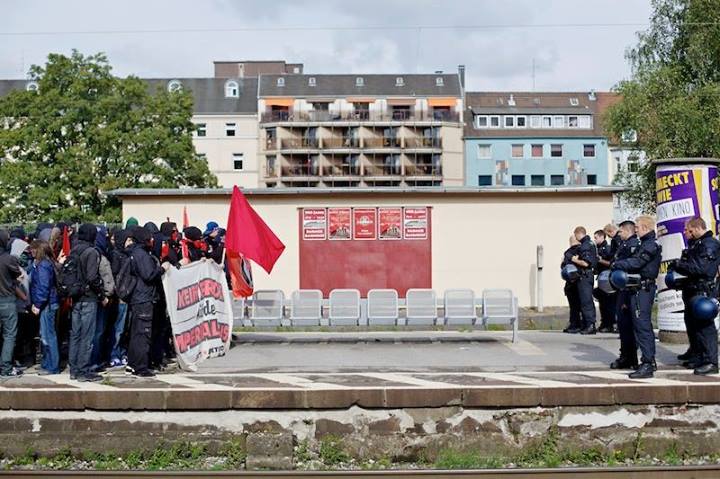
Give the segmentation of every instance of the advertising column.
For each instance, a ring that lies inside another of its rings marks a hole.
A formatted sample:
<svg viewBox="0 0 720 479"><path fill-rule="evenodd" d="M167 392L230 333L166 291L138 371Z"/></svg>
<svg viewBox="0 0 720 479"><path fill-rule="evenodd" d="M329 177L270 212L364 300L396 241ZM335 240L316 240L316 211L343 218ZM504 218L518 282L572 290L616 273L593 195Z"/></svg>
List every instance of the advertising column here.
<svg viewBox="0 0 720 479"><path fill-rule="evenodd" d="M710 230L717 235L718 215L718 195L717 160L695 160L672 160L658 162L656 174L657 225L658 241L662 247L662 261L658 284L658 327L660 331L660 340L674 342L685 338L685 327L683 319L684 307L680 291L667 289L665 278L669 262L680 257L682 250L688 245L683 233L686 220L699 215L705 220Z"/></svg>

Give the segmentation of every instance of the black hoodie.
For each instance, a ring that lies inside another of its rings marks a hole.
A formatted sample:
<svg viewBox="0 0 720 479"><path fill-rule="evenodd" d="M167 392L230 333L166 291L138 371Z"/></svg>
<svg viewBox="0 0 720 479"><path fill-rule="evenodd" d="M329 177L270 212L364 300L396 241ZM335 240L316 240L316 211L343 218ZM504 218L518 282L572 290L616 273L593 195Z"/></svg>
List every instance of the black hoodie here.
<svg viewBox="0 0 720 479"><path fill-rule="evenodd" d="M84 295L80 298L79 302L89 302L98 301L103 295L103 283L99 274L100 254L94 246L97 235L97 229L95 225L89 224L82 224L78 231L78 240L71 250L71 255L76 254L79 256L79 262L83 272L85 283L88 286Z"/></svg>
<svg viewBox="0 0 720 479"><path fill-rule="evenodd" d="M114 277L117 281L117 276L122 266L127 258L125 243L131 234L129 230L119 230L114 233L114 246L110 253L111 268Z"/></svg>
<svg viewBox="0 0 720 479"><path fill-rule="evenodd" d="M15 290L16 280L21 274L20 266L17 258L10 255L7 249L9 238L7 230L0 230L0 299L10 298L15 299Z"/></svg>

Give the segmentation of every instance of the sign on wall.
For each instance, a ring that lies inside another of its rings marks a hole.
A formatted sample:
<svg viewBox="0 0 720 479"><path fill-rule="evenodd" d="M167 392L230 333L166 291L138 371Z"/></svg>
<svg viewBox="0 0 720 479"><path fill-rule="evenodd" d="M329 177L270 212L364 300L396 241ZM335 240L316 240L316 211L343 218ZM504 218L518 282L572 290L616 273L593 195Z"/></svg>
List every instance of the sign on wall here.
<svg viewBox="0 0 720 479"><path fill-rule="evenodd" d="M304 208L302 213L303 215L303 239L308 240L326 240L326 224L327 226L326 212L326 208Z"/></svg>
<svg viewBox="0 0 720 479"><path fill-rule="evenodd" d="M375 240L377 236L377 212L376 208L353 208L353 226L354 234L353 238L356 240Z"/></svg>
<svg viewBox="0 0 720 479"><path fill-rule="evenodd" d="M402 208L378 208L379 224L379 239L384 240L398 240L402 239Z"/></svg>
<svg viewBox="0 0 720 479"><path fill-rule="evenodd" d="M351 208L328 208L328 239L333 240L350 240L352 236Z"/></svg>
<svg viewBox="0 0 720 479"><path fill-rule="evenodd" d="M404 238L407 240L423 240L428 238L428 217L427 208L404 208Z"/></svg>

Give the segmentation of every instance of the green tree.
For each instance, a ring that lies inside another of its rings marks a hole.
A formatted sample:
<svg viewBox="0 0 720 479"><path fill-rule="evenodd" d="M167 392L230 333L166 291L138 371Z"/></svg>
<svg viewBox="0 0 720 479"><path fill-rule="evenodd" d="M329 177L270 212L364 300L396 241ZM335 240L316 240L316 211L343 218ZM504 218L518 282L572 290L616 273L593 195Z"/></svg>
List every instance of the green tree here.
<svg viewBox="0 0 720 479"><path fill-rule="evenodd" d="M621 101L609 109L604 120L610 135L619 138L631 129L637 133L637 142L632 146L646 152L649 160L688 157L720 157L720 3L716 0L654 0L650 27L640 34L637 46L629 50L626 55L632 66L632 78L617 85L616 90L622 97ZM627 196L631 203L648 211L654 210L655 168L650 161L642 165L637 176L621 172L618 181L631 187Z"/></svg>
<svg viewBox="0 0 720 479"><path fill-rule="evenodd" d="M0 100L0 117L5 122L4 129L0 123L0 222L26 222L67 220L76 221L118 221L120 217L120 202L106 194L109 190L129 187L138 188L216 187L218 183L203 159L195 153L192 143L192 95L186 91L169 92L161 87L152 92L147 83L135 77L119 78L113 76L107 58L102 54L86 56L74 51L70 57L51 53L45 66L32 66L29 77L38 83L37 91L15 91Z"/></svg>

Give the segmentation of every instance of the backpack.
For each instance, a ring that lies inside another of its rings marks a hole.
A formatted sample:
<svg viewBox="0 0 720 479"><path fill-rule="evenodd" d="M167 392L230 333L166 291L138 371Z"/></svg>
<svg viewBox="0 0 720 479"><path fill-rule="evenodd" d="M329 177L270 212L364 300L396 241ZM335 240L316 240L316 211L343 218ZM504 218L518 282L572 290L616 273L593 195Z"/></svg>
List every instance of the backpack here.
<svg viewBox="0 0 720 479"><path fill-rule="evenodd" d="M61 265L56 275L57 292L59 297L75 299L79 298L87 291L88 287L80 260L80 256L86 250L76 250L71 251L65 262Z"/></svg>
<svg viewBox="0 0 720 479"><path fill-rule="evenodd" d="M131 255L126 261L124 261L115 279L115 291L120 300L127 303L129 302L136 287L138 279L133 273L133 265L134 259Z"/></svg>

